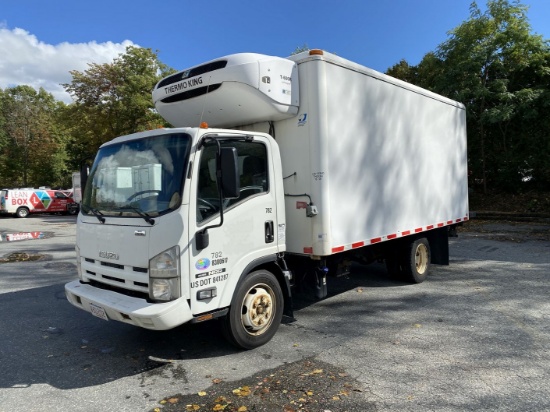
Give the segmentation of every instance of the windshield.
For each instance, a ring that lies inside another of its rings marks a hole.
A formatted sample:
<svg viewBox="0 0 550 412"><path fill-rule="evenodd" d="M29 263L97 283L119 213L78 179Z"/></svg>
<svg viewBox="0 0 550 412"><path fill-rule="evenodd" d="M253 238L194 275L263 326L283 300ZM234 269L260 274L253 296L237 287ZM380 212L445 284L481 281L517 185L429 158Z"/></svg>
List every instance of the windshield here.
<svg viewBox="0 0 550 412"><path fill-rule="evenodd" d="M180 133L159 135L107 146L101 148L92 167L86 186L81 208L83 213L100 217L111 216L141 217L147 220L151 216L157 216L178 208L181 203L184 173L188 159L190 135Z"/></svg>

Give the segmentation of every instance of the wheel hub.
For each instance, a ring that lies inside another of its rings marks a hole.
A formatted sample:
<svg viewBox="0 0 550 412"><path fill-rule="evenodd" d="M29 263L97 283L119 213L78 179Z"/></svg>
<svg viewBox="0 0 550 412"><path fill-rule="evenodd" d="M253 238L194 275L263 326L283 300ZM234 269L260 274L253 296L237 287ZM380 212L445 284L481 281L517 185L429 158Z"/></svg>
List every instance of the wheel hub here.
<svg viewBox="0 0 550 412"><path fill-rule="evenodd" d="M426 246L422 244L419 244L416 250L415 257L415 264L418 274L422 274L426 271L427 265L428 254Z"/></svg>
<svg viewBox="0 0 550 412"><path fill-rule="evenodd" d="M273 301L271 295L263 288L258 287L251 290L246 297L243 303L243 310L242 321L246 328L255 331L260 331L268 327L270 324L272 316Z"/></svg>

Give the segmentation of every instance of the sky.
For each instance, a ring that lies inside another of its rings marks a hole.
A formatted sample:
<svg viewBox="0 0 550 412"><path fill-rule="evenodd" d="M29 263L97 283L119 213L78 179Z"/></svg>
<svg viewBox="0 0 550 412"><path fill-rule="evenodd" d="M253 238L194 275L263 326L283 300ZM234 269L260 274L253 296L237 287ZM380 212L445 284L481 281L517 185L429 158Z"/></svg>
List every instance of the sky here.
<svg viewBox="0 0 550 412"><path fill-rule="evenodd" d="M160 61L179 71L232 53L251 52L283 57L290 55L296 48L304 46L323 49L376 70L383 72L403 59L413 65L418 64L425 54L435 49L448 38L448 32L469 18L470 0L356 0L352 1L300 0L236 0L232 1L142 0L0 0L0 89L23 84L47 90L57 99L68 103L72 100L60 84L71 82L70 70L85 71L90 63L109 63L130 45L150 48L158 53ZM523 0L522 4L529 5L528 17L534 32L550 40L550 0ZM477 0L478 5L485 10L485 0Z"/></svg>

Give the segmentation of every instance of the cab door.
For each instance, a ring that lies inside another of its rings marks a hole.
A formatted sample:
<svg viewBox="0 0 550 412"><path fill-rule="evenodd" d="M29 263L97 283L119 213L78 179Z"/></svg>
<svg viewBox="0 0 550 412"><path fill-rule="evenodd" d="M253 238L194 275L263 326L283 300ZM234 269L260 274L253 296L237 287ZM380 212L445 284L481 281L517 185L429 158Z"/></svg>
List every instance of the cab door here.
<svg viewBox="0 0 550 412"><path fill-rule="evenodd" d="M52 196L51 203L49 209L50 212L66 212L67 210L67 204L69 200L68 196L64 193L60 191L55 191ZM51 191L49 194L52 195Z"/></svg>
<svg viewBox="0 0 550 412"><path fill-rule="evenodd" d="M247 140L220 140L221 147L233 147L237 150L240 187L239 197L235 199L225 199L220 203L216 175L216 162L217 144L213 142L202 146L195 157L190 207L190 218L189 227L191 252L190 271L191 308L195 315L230 305L233 291L241 275L249 263L273 256L279 251L277 239L277 198L272 157L271 141L263 136L255 136L253 141ZM208 246L201 250L197 249L195 234L209 226L214 226L220 224L220 208L223 208L223 222L221 226L207 229L209 238Z"/></svg>

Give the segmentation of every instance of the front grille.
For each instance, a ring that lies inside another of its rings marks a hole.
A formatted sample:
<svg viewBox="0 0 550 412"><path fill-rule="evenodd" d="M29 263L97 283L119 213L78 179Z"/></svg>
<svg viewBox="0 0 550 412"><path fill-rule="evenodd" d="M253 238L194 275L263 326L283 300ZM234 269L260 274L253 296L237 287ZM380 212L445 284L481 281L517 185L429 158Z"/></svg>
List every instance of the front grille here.
<svg viewBox="0 0 550 412"><path fill-rule="evenodd" d="M123 279L118 278L106 275L102 275L100 276L104 279L113 281L125 284L125 280Z"/></svg>
<svg viewBox="0 0 550 412"><path fill-rule="evenodd" d="M117 264L109 262L102 261L100 265L110 267L122 270L124 270L124 265Z"/></svg>
<svg viewBox="0 0 550 412"><path fill-rule="evenodd" d="M123 294L127 296L139 298L144 299L149 299L148 293L146 293L125 289L111 285L106 284L96 281L90 279L89 282L93 286L104 290L108 290Z"/></svg>
<svg viewBox="0 0 550 412"><path fill-rule="evenodd" d="M104 288L116 288L118 292L133 296L133 293L141 293L147 296L149 287L148 267L139 267L127 266L110 261L106 261L96 260L88 258L84 258L82 264L83 273L85 281L94 281L104 286Z"/></svg>

